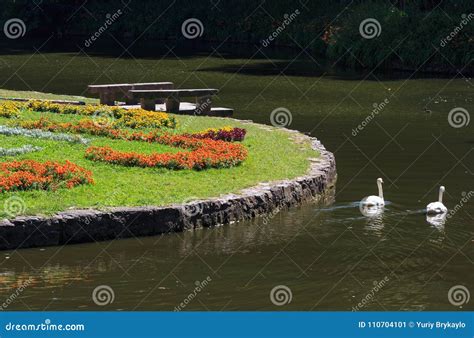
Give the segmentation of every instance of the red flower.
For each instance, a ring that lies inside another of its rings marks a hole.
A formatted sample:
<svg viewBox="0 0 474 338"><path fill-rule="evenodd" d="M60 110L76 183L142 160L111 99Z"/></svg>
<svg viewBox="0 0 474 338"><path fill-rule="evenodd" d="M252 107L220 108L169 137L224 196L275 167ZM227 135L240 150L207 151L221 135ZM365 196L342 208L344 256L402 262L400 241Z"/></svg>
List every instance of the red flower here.
<svg viewBox="0 0 474 338"><path fill-rule="evenodd" d="M163 167L171 169L196 169L198 170L213 167L217 168L222 167L231 167L239 164L247 157L248 153L244 146L238 144L234 144L222 141L216 141L208 139L199 140L186 136L168 136L162 137L156 136L153 141L158 143L170 145L192 150L187 152L142 154L134 152L123 152L114 150L109 147L89 147L86 151L86 158L96 161L100 161L130 166L153 167Z"/></svg>
<svg viewBox="0 0 474 338"><path fill-rule="evenodd" d="M0 192L20 190L27 190L38 189L42 190L57 189L64 185L67 189L82 184L92 184L93 181L91 172L71 162L67 161L63 164L61 163L48 161L43 163L32 160L25 160L21 161L17 161L0 163Z"/></svg>

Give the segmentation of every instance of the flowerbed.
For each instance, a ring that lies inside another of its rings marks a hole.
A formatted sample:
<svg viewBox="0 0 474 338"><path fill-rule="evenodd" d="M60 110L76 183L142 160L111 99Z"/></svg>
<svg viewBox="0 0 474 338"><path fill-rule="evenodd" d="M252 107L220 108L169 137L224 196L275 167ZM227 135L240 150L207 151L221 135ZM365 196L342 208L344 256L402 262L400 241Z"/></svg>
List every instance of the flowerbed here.
<svg viewBox="0 0 474 338"><path fill-rule="evenodd" d="M25 160L2 163L0 165L0 192L23 190L31 190L35 189L44 190L54 190L62 187L71 188L83 184L92 184L93 181L91 172L71 162L67 161L63 163L47 161L43 163L31 160Z"/></svg>
<svg viewBox="0 0 474 338"><path fill-rule="evenodd" d="M76 123L67 122L61 123L55 123L46 118L41 118L37 120L29 120L18 123L21 128L36 130L42 130L50 132L68 132L78 134L83 134L85 133L98 136L104 136L114 138L124 138L125 133L119 129L113 127L107 124L101 125L90 119L83 119Z"/></svg>
<svg viewBox="0 0 474 338"><path fill-rule="evenodd" d="M13 123L19 127L0 126L0 134L36 137L87 143L87 139L62 133L88 134L123 140L156 143L184 149L175 153L159 153L145 154L134 152L117 151L109 147L91 147L86 150L85 157L90 160L129 166L152 167L159 167L171 169L191 169L200 170L208 168L223 168L235 166L245 160L248 155L247 149L242 144L230 143L243 140L246 134L246 129L228 127L207 129L201 132L177 135L157 130L147 132L130 130L122 127L134 129L157 126L176 126L176 121L165 113L148 112L141 109L126 110L121 108L105 106L77 106L56 104L45 101L30 101L23 104L22 109L28 109L40 112L51 112L61 114L79 114L90 116L77 122L55 122L43 117L37 120L30 120Z"/></svg>
<svg viewBox="0 0 474 338"><path fill-rule="evenodd" d="M13 118L15 118L19 116L20 112L21 104L15 101L0 101L0 117Z"/></svg>
<svg viewBox="0 0 474 338"><path fill-rule="evenodd" d="M154 142L192 150L187 152L167 153L140 154L135 152L123 152L114 150L109 147L89 147L86 151L86 158L96 161L100 161L129 166L152 167L162 167L170 169L193 169L200 170L208 168L218 168L231 167L240 164L247 156L247 150L241 145L207 139L199 140L194 138L183 136L159 136L155 138Z"/></svg>
<svg viewBox="0 0 474 338"><path fill-rule="evenodd" d="M35 138L49 139L59 141L64 141L72 143L78 143L87 144L90 140L77 135L72 135L60 133L53 133L49 131L44 131L37 129L30 130L30 128L13 127L9 127L0 125L0 135L15 136L21 136Z"/></svg>
<svg viewBox="0 0 474 338"><path fill-rule="evenodd" d="M21 147L13 148L1 148L0 146L0 157L9 156L14 156L23 154L31 152L35 152L43 149L41 147L33 146L28 144Z"/></svg>
<svg viewBox="0 0 474 338"><path fill-rule="evenodd" d="M72 114L92 116L98 120L103 119L107 120L106 124L134 128L141 128L145 127L154 128L175 128L177 124L176 119L163 112L152 112L141 109L142 108L131 109L102 105L83 105L85 106L57 104L46 101L28 101L25 108L39 112L51 112L61 114Z"/></svg>
<svg viewBox="0 0 474 338"><path fill-rule="evenodd" d="M228 140L243 140L246 130L238 128L214 129L194 134L172 135L154 131L146 133L140 132L131 132L106 126L102 127L97 125L91 120L82 120L77 123L54 123L46 119L21 122L22 127L36 130L41 129L49 131L64 131L78 133L88 133L118 139L156 143L187 149L189 151L174 153L155 153L148 155L131 152L116 151L109 147L91 147L86 150L86 158L96 161L100 161L129 166L154 167L162 167L172 169L194 169L199 170L213 167L214 168L230 167L240 164L247 156L247 151L243 145L233 143L217 139L222 137Z"/></svg>
<svg viewBox="0 0 474 338"><path fill-rule="evenodd" d="M243 141L246 134L246 130L241 128L235 128L227 126L222 128L210 128L198 133L190 134L191 137L202 139L207 138L215 140L222 140L230 142L235 141Z"/></svg>
<svg viewBox="0 0 474 338"><path fill-rule="evenodd" d="M19 126L26 129L39 129L54 132L59 132L86 133L99 136L104 136L116 139L130 139L135 140L140 139L146 141L152 141L158 133L154 132L145 133L139 132L129 132L115 127L111 125L101 125L90 119L83 119L75 123L65 122L67 123L57 123L45 118L41 118L38 120L30 120L19 123ZM203 139L223 140L228 142L237 141L243 141L246 134L246 130L241 128L233 128L228 126L219 129L217 128L208 129L201 132L181 135L192 138Z"/></svg>
<svg viewBox="0 0 474 338"><path fill-rule="evenodd" d="M115 107L103 105L77 105L59 104L46 101L32 100L27 102L7 101L0 102L0 117L18 117L22 109L38 112L48 112L60 114L73 114L90 116L97 120L99 124L105 121L105 124L111 124L118 127L141 128L147 127L150 128L174 128L178 125L176 119L164 112L152 112L144 110L140 108L132 109L126 109L119 107Z"/></svg>
<svg viewBox="0 0 474 338"><path fill-rule="evenodd" d="M177 122L174 117L169 117L168 113L160 112L153 112L144 110L140 108L134 109L122 109L119 113L115 113L120 117L115 121L114 125L121 127L136 128L159 128L161 127L174 128L177 126Z"/></svg>

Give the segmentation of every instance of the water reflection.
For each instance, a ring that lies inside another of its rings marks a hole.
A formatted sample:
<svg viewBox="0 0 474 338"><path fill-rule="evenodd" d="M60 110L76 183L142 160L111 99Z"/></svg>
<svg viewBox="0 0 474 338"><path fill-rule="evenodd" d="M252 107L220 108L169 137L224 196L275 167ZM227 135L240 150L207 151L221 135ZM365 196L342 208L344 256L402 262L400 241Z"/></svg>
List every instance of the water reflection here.
<svg viewBox="0 0 474 338"><path fill-rule="evenodd" d="M365 229L368 230L372 231L376 236L381 237L382 237L384 228L385 227L384 222L384 215L383 210L375 214L372 214L371 216L367 218L366 223Z"/></svg>
<svg viewBox="0 0 474 338"><path fill-rule="evenodd" d="M446 214L428 215L427 213L426 217L426 221L440 231L444 231L446 220Z"/></svg>
<svg viewBox="0 0 474 338"><path fill-rule="evenodd" d="M435 274L443 265L443 258L458 251L457 237L449 236L454 242L446 241L447 234L426 226L423 210L409 210L403 205L391 205L382 212L373 214L369 217L361 215L355 202L340 202L320 209L313 204L281 211L270 218L258 218L253 221L162 236L73 246L61 249L71 251L69 256L55 254L58 248L22 250L21 256L14 253L2 263L0 298L7 298L11 290L26 284L31 285L19 297L33 309L41 310L55 298L49 309L91 309L90 291L99 284L110 285L121 297L116 299L117 306L123 309L134 309L138 298L143 297L151 290L157 290L156 296L141 304L139 309L170 310L189 293L188 287L199 277L212 276L213 284L207 289L210 298L202 299L209 309L219 310L223 305L222 299L231 299L235 309L272 309L262 307L275 280L291 284L295 294L311 289L313 300L325 297L320 309L333 309L337 303L340 309L349 309L352 299L345 290L367 294L366 290L351 278L346 278L339 284L341 289L327 295L328 285L333 285L343 278L345 272L354 268L354 259L360 260L353 272L354 276L363 283L394 272L404 282L392 284L376 297L381 304L392 304L391 309L415 309L420 303L428 305L439 286L434 285L431 291L423 285L426 280L434 279L439 283ZM450 229L457 228L455 233L461 242L468 235L455 220L450 220ZM413 295L399 292L416 286L422 288L424 293L411 302ZM294 309L302 309L309 304L304 297L294 298ZM444 224L443 216L425 218L437 225ZM19 301L11 304L10 309L24 309L23 303ZM363 243L372 249L365 257ZM374 302L370 308L376 310L379 303ZM423 305L427 310L434 307Z"/></svg>
<svg viewBox="0 0 474 338"><path fill-rule="evenodd" d="M6 292L16 289L24 285L46 288L53 288L71 283L75 281L87 281L89 277L88 273L81 269L81 266L55 265L48 265L38 271L25 271L17 272L14 270L5 271L0 274L0 294Z"/></svg>

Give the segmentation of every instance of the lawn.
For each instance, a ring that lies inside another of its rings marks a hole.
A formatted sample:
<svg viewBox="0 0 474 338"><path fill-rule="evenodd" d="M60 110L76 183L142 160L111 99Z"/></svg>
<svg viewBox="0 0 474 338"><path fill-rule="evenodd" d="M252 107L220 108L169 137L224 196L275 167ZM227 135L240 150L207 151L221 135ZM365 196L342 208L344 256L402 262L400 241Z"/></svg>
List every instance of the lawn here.
<svg viewBox="0 0 474 338"><path fill-rule="evenodd" d="M0 148L17 148L25 145L40 146L43 150L14 156L0 157L0 162L30 159L42 162L47 161L70 161L92 172L95 183L82 185L70 189L17 191L0 193L0 202L2 206L12 196L22 198L25 208L21 214L35 215L42 214L48 215L60 211L77 208L93 208L100 209L115 206L167 205L175 203L181 203L200 198L213 197L228 193L236 193L242 189L262 182L296 177L305 173L309 166L308 158L319 156L307 143L295 143L290 134L284 131L251 123L240 122L232 119L175 115L179 125L171 133L197 132L210 128L220 128L226 126L244 128L247 132L245 139L242 143L248 151L248 156L240 165L227 168L214 168L202 170L130 167L102 162L95 162L85 158L85 151L88 146L109 146L116 150L137 152L149 154L153 152L175 152L180 150L166 145L106 138L85 134L80 135L91 140L88 145L19 136L0 135ZM85 116L44 112L23 111L18 118L0 118L0 125L12 126L22 121L43 118L58 122L77 122ZM4 207L0 212L0 217L9 217Z"/></svg>
<svg viewBox="0 0 474 338"><path fill-rule="evenodd" d="M0 98L11 98L32 99L55 100L82 101L88 103L98 103L99 100L95 98L87 98L82 96L66 95L61 95L49 93L45 93L33 91L17 91L4 89L0 89Z"/></svg>

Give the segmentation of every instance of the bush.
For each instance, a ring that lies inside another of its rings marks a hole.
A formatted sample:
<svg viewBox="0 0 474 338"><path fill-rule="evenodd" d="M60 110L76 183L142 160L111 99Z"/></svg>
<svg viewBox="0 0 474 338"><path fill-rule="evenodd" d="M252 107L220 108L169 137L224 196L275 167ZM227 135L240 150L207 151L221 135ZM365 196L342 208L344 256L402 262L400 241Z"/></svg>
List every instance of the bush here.
<svg viewBox="0 0 474 338"><path fill-rule="evenodd" d="M450 68L460 67L468 63L474 57L472 36L474 32L474 16L471 23L466 25L462 24L462 12L451 13L448 17L443 9L437 7L431 11L424 11L414 5L408 6L404 10L394 7L387 2L372 2L361 4L346 12L334 25L333 32L327 40L327 56L345 66L374 68L379 66L387 68L403 68L416 69L421 66L428 70L443 70ZM381 28L380 35L371 39L364 38L359 31L359 27L362 21L369 18L377 19ZM442 45L442 40L461 24L463 29L447 44Z"/></svg>

